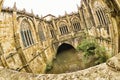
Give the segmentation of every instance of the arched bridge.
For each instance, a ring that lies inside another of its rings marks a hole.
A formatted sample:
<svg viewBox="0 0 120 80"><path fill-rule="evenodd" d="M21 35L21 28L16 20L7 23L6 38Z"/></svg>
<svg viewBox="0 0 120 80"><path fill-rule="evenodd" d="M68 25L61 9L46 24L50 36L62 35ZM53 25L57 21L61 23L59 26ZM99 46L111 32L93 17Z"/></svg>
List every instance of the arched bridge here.
<svg viewBox="0 0 120 80"><path fill-rule="evenodd" d="M23 71L35 73L44 73L46 69L47 66L51 63L57 52L61 51L60 49L64 47L65 45L64 49L70 48L72 47L76 48L77 46L81 41L84 37L97 39L96 40L100 43L98 44L105 46L108 52L113 55L117 54L120 50L120 27L119 29L120 23L120 17L119 15L120 9L118 5L119 1L115 0L111 1L111 0L104 2L104 0L93 0L85 1L87 0L82 0L81 3L81 7L78 7L78 11L70 14L65 13L65 15L57 17L54 16L50 14L44 17L36 15L35 15L32 10L31 13L27 13L25 9L21 10L17 10L16 4L14 4L13 8L2 8L0 14L0 63L1 61L0 66L3 66L12 69L20 71ZM110 2L108 3L106 5L106 2ZM1 8L1 4L0 3L0 8ZM116 4L111 4L114 3Z"/></svg>
<svg viewBox="0 0 120 80"><path fill-rule="evenodd" d="M57 17L50 15L48 15L44 17L39 17L37 14L36 16L32 13L34 12L28 13L27 13L25 9L21 10L17 10L16 5L14 5L13 8L3 8L0 14L0 30L1 28L0 37L0 42L1 54L3 65L1 66L6 66L12 69L18 70L20 71L35 72L43 72L45 71L45 67L51 63L56 54L61 48L61 46L66 46L64 47L66 50L67 46L69 48L71 47L76 48L77 46L84 37L85 33L84 32L85 27L83 27L83 23L81 23L80 14L78 13L73 13L70 15L66 14L62 17ZM47 17L51 17L51 19L47 21ZM32 63L37 63L36 66L31 66L34 64ZM41 63L41 65L38 70L37 68Z"/></svg>

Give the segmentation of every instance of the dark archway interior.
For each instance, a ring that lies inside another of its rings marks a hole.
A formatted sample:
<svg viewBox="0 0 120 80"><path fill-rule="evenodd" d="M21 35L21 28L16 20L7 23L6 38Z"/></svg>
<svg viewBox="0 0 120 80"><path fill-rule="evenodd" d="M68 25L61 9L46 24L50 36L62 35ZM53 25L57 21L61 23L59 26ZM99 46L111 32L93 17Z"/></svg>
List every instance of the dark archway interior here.
<svg viewBox="0 0 120 80"><path fill-rule="evenodd" d="M64 43L61 45L60 45L57 51L57 54L62 52L65 51L72 49L75 49L72 45Z"/></svg>

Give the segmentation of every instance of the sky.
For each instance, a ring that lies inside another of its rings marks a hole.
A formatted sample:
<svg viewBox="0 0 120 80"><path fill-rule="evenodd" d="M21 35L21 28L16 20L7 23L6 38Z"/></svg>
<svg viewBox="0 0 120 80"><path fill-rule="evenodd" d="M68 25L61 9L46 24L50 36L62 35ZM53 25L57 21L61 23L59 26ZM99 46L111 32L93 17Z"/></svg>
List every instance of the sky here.
<svg viewBox="0 0 120 80"><path fill-rule="evenodd" d="M13 7L15 1L16 3L17 9L22 10L24 9L22 8L25 8L27 12L31 12L31 8L36 16L37 13L39 16L44 16L48 14L51 14L55 16L63 15L65 14L65 10L68 14L72 12L77 12L77 5L80 6L80 0L5 0L3 6L6 7Z"/></svg>

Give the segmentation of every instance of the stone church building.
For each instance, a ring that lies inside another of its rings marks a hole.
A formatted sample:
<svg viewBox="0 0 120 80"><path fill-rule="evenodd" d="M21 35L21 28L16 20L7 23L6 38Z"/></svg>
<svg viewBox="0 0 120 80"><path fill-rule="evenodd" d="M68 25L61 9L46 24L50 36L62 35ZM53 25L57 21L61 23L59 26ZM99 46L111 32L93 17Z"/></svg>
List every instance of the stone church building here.
<svg viewBox="0 0 120 80"><path fill-rule="evenodd" d="M64 12L66 13L64 15L57 17L51 14L44 16L39 17L38 15L34 15L33 11L31 9L31 13L27 13L25 9L21 10L17 9L16 4L16 2L13 6L13 8L6 8L2 7L4 0L0 0L0 10L1 8L0 17L0 66L1 66L18 71L34 73L45 73L46 67L51 65L51 62L55 59L60 46L64 46L68 45L73 47L76 48L78 44L80 44L81 40L85 38L93 38L97 40L99 44L105 46L106 49L109 53L110 54L114 56L120 52L120 0L81 0L81 6L78 6L78 10L77 12L69 13Z"/></svg>

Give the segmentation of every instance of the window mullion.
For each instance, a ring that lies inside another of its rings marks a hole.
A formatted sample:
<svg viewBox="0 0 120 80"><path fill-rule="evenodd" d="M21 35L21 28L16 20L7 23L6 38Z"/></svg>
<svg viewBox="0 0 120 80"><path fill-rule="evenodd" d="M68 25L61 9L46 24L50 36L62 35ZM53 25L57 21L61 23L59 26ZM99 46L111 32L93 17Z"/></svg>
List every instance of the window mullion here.
<svg viewBox="0 0 120 80"><path fill-rule="evenodd" d="M31 30L27 30L29 31L28 35L29 34L31 44L35 44L34 43L32 35Z"/></svg>
<svg viewBox="0 0 120 80"><path fill-rule="evenodd" d="M96 12L100 25L102 25L102 23L99 11L96 11Z"/></svg>
<svg viewBox="0 0 120 80"><path fill-rule="evenodd" d="M28 38L27 35L26 30L24 30L25 40L25 41L27 45L26 47L29 46Z"/></svg>
<svg viewBox="0 0 120 80"><path fill-rule="evenodd" d="M27 45L25 37L24 30L23 31L21 30L22 39L24 47L25 46L26 48Z"/></svg>

